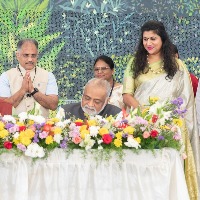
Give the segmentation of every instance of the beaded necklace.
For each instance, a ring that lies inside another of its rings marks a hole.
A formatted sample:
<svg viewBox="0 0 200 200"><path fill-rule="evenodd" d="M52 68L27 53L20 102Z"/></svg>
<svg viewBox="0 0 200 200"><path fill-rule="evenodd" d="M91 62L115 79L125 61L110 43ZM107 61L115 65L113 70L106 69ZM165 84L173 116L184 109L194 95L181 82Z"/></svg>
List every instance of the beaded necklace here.
<svg viewBox="0 0 200 200"><path fill-rule="evenodd" d="M19 65L18 64L17 68L19 71L22 77L24 78L20 68L19 69ZM35 79L36 75L36 66L35 68L35 72L32 82L33 83Z"/></svg>
<svg viewBox="0 0 200 200"><path fill-rule="evenodd" d="M17 68L19 71L22 77L23 78L24 78L21 70L19 67L19 66L18 64ZM33 83L35 79L36 75L36 66L35 68L35 72L32 82ZM31 94L29 93L28 92L26 96L28 97L31 97Z"/></svg>

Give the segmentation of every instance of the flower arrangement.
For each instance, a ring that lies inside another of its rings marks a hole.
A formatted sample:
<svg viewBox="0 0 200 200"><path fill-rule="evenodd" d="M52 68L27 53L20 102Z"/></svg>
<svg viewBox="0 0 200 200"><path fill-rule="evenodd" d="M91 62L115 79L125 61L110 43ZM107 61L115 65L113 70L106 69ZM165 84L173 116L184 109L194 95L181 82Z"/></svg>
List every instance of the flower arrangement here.
<svg viewBox="0 0 200 200"><path fill-rule="evenodd" d="M15 152L22 153L33 158L41 158L47 156L48 152L56 148L61 148L66 150L73 149L83 149L87 150L94 149L107 149L112 150L133 149L161 149L165 147L170 147L182 152L184 147L181 136L182 118L187 110L182 109L183 100L180 97L172 101L166 101L162 103L159 103L158 98L149 98L149 105L145 105L132 110L131 109L128 115L124 110L117 116L108 116L106 119L99 115L87 117L87 120L73 119L64 119L62 108L55 118L46 119L39 115L37 116L26 113L21 113L16 117L6 115L0 118L0 153L13 149Z"/></svg>

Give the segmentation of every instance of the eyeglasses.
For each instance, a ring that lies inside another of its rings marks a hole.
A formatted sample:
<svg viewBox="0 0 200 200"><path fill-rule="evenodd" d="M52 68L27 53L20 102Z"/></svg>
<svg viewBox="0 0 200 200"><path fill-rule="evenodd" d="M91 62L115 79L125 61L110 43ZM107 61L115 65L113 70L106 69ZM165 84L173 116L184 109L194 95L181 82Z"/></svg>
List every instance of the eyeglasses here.
<svg viewBox="0 0 200 200"><path fill-rule="evenodd" d="M38 54L20 54L25 58L29 58L29 57L33 58L37 58Z"/></svg>
<svg viewBox="0 0 200 200"><path fill-rule="evenodd" d="M102 67L100 68L94 68L94 72L99 72L100 71L104 72L108 69L111 69L108 67Z"/></svg>

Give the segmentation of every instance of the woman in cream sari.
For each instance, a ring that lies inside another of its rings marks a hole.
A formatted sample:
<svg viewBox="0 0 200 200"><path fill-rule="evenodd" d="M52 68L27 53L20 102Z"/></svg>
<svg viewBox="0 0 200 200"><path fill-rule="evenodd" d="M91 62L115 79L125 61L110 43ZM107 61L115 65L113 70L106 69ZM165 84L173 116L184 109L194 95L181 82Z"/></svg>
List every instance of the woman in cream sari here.
<svg viewBox="0 0 200 200"><path fill-rule="evenodd" d="M141 27L141 36L137 50L134 58L129 61L124 77L123 90L123 95L124 103L129 107L136 107L139 105L144 105L148 103L149 97L159 97L159 101L164 101L168 99L172 100L178 97L182 97L187 111L185 118L185 125L182 131L184 141L187 155L188 156L185 162L185 174L189 192L191 199L198 199L199 196L198 191L198 181L200 181L200 172L199 137L197 127L194 102L194 97L192 89L190 77L188 72L182 61L175 58L173 51L173 45L170 41L164 26L161 22L153 21L148 21Z"/></svg>

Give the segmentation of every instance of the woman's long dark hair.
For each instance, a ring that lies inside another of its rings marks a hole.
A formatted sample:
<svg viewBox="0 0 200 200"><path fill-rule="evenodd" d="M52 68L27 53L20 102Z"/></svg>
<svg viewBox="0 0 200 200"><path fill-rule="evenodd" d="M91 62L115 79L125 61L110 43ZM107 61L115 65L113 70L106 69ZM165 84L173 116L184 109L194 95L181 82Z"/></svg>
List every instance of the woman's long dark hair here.
<svg viewBox="0 0 200 200"><path fill-rule="evenodd" d="M155 20L151 20L147 22L141 27L141 34L138 46L136 51L135 56L134 62L132 68L133 72L133 76L136 78L140 73L145 73L149 72L145 69L148 65L147 60L147 56L148 52L146 50L143 45L143 33L146 31L153 31L158 35L160 36L162 41L161 54L163 56L164 66L164 70L165 70L167 74L166 78L170 79L174 78L173 77L176 73L178 69L178 65L175 59L175 56L173 48L173 44L170 40L168 35L162 22L154 21Z"/></svg>

